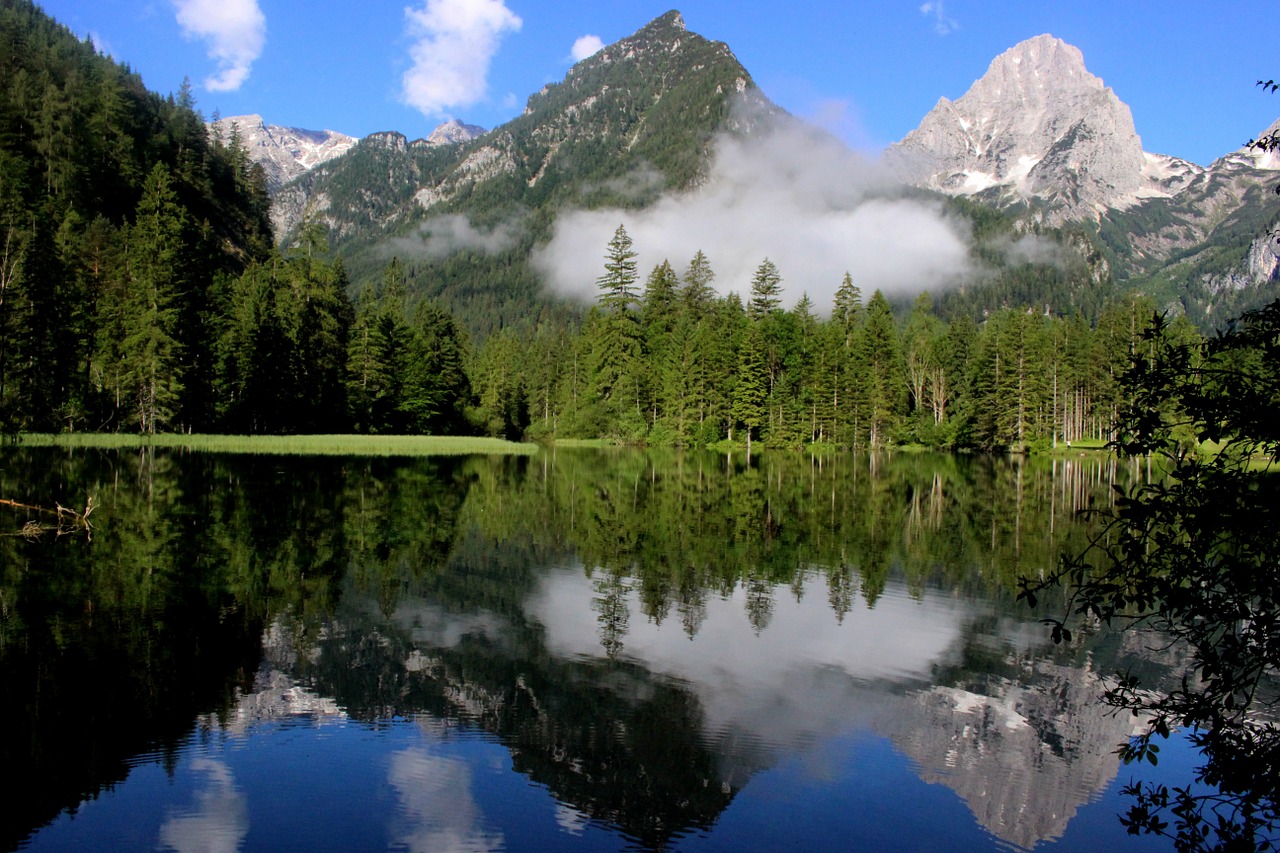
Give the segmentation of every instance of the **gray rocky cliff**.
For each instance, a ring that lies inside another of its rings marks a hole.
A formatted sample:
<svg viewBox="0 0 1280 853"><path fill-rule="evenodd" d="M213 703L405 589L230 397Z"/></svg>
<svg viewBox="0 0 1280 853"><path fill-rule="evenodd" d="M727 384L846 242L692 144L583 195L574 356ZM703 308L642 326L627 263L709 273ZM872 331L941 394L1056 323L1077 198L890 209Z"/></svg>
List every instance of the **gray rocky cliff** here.
<svg viewBox="0 0 1280 853"><path fill-rule="evenodd" d="M1081 51L1052 36L1041 35L1018 44L994 59L986 73L956 102L942 98L912 133L886 151L886 158L908 182L954 194L983 194L1004 202L1031 201L1044 205L1050 222L1094 217L1107 208L1128 206L1140 199L1174 194L1199 169L1191 163L1144 152L1129 109L1103 81L1087 71Z"/></svg>
<svg viewBox="0 0 1280 853"><path fill-rule="evenodd" d="M262 164L267 180L268 190L273 194L282 186L302 174L349 151L358 141L355 137L329 130L315 131L267 124L261 115L249 115L226 117L207 124L210 133L218 136L226 144L230 144L233 134L237 135L250 160Z"/></svg>
<svg viewBox="0 0 1280 853"><path fill-rule="evenodd" d="M913 707L904 708L887 732L894 742L917 763L921 779L950 787L965 801L979 823L996 837L1029 850L1041 842L1059 838L1080 807L1097 797L1115 777L1121 764L1113 749L1136 730L1132 718L1098 702L1104 686L1093 669L1059 665L1037 661L1026 685L996 678L968 688L937 686L913 695Z"/></svg>

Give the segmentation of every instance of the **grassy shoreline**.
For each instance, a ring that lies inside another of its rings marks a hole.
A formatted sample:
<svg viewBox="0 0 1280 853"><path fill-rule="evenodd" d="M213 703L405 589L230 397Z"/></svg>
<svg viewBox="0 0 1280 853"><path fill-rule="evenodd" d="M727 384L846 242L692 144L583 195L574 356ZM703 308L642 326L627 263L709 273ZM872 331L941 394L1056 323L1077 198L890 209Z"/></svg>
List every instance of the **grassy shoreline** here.
<svg viewBox="0 0 1280 853"><path fill-rule="evenodd" d="M276 455L412 456L455 455L532 455L538 451L537 445L491 438L459 436L323 435L276 436L272 435L159 434L153 435L105 434L89 433L38 434L19 434L11 446L114 449L165 448L195 452Z"/></svg>

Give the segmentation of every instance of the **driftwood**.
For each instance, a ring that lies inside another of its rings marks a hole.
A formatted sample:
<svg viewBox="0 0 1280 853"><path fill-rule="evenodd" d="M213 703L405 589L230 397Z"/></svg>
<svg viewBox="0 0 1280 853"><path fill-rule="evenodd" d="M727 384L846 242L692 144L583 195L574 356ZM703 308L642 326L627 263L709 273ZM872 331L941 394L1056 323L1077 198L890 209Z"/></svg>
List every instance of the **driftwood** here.
<svg viewBox="0 0 1280 853"><path fill-rule="evenodd" d="M84 531L86 538L92 539L93 524L88 519L97 504L93 497L89 497L83 513L56 503L53 509L0 498L0 505L53 517L53 523L44 523L29 519L17 533L8 535L18 535L30 539L38 538L46 532L52 531L58 536Z"/></svg>

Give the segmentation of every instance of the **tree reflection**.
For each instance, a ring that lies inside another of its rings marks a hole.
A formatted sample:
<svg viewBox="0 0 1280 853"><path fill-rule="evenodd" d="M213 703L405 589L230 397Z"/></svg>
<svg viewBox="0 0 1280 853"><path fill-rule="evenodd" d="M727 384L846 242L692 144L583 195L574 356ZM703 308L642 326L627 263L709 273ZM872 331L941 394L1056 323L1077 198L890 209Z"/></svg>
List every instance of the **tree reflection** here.
<svg viewBox="0 0 1280 853"><path fill-rule="evenodd" d="M266 647L267 666L365 722L425 715L483 729L509 747L514 765L580 814L615 826L647 847L660 848L681 832L710 827L748 777L765 762L727 730L710 739L706 700L692 681L657 673L628 647L634 631L670 622L690 640L731 600L758 638L813 592L839 626L903 592L918 599L934 588L1011 602L1017 576L1052 568L1059 553L1084 541L1074 514L1121 473L1105 460L1001 460L928 455L734 458L669 452L549 451L539 458L405 459L224 457L154 451L132 454L4 450L0 495L99 495L94 541L35 542L0 537L0 677L31 687L3 702L4 760L30 783L6 819L0 842L14 844L33 828L125 776L132 755L177 748L199 715L225 716L252 686ZM555 626L529 610L551 567L567 568L588 584L594 647L567 656L549 641ZM1007 667L1007 649L966 666ZM962 685L971 669L939 673L942 684Z"/></svg>

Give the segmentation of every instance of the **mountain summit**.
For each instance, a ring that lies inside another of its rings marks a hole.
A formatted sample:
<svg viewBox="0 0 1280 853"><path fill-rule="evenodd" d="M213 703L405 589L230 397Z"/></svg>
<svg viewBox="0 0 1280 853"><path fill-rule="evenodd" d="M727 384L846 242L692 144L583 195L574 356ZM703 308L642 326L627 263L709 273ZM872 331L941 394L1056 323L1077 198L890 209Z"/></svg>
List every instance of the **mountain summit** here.
<svg viewBox="0 0 1280 853"><path fill-rule="evenodd" d="M885 154L907 181L955 195L981 194L993 201L1035 200L1046 208L1052 221L1095 217L1105 209L1128 206L1142 198L1172 196L1200 169L1182 160L1144 153L1130 110L1103 81L1086 70L1081 50L1050 35L1040 35L1017 44L994 59L986 73L956 102L942 97L917 128Z"/></svg>
<svg viewBox="0 0 1280 853"><path fill-rule="evenodd" d="M560 82L547 85L529 97L523 113L482 136L450 145L409 143L397 133L366 137L344 156L325 163L287 184L273 199L272 216L277 238L286 243L307 215L326 226L331 247L342 252L354 281L375 279L392 253L409 267L412 280L423 283L455 311L500 323L528 315L541 297L540 280L527 262L532 247L549 239L551 225L562 210L646 206L666 193L690 188L706 175L717 133L744 133L779 109L764 98L728 46L688 30L680 13L672 10L572 66Z"/></svg>
<svg viewBox="0 0 1280 853"><path fill-rule="evenodd" d="M252 114L220 118L207 124L209 131L228 143L235 136L251 160L263 166L267 180L268 189L273 192L290 180L321 164L344 154L357 144L356 138L330 130L316 131L267 124L261 115Z"/></svg>

